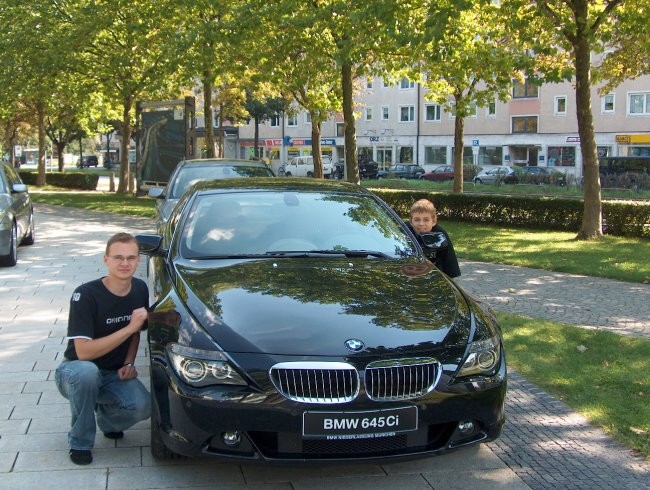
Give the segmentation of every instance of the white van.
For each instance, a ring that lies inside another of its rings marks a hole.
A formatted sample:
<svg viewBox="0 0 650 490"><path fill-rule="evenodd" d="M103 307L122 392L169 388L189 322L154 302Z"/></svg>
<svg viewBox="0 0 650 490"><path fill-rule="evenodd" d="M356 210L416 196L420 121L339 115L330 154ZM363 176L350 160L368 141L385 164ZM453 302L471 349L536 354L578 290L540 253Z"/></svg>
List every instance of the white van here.
<svg viewBox="0 0 650 490"><path fill-rule="evenodd" d="M288 176L307 177L314 177L314 165L312 156L293 157L288 163L284 165L284 175ZM333 170L333 165L330 156L322 156L323 170L323 174L325 178L330 178Z"/></svg>

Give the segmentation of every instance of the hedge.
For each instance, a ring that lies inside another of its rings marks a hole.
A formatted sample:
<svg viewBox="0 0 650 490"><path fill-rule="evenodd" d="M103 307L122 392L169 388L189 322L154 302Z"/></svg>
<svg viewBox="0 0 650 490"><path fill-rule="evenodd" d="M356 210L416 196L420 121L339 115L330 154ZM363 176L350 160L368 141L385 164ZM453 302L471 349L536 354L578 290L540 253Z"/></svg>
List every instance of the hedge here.
<svg viewBox="0 0 650 490"><path fill-rule="evenodd" d="M460 194L403 190L376 189L372 188L372 192L379 196L402 217L408 217L411 204L422 197L435 203L439 216L446 220L481 223L532 229L555 230L578 232L582 223L584 200L563 198L490 195ZM650 203L631 201L602 201L603 233L611 235L650 238Z"/></svg>
<svg viewBox="0 0 650 490"><path fill-rule="evenodd" d="M49 185L65 188L83 190L96 190L99 178L99 175L95 174L79 172L46 172L46 182ZM38 172L30 170L21 170L19 174L24 183L28 185L36 185Z"/></svg>

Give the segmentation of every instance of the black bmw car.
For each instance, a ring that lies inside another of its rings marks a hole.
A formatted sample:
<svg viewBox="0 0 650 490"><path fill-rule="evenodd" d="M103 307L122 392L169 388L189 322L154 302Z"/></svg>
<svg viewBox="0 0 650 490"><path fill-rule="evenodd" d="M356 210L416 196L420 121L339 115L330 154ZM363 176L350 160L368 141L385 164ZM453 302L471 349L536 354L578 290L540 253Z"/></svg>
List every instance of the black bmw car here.
<svg viewBox="0 0 650 490"><path fill-rule="evenodd" d="M435 455L466 445L493 440L499 435L504 421L506 365L499 326L490 310L470 297L426 259L425 254L400 218L378 197L359 186L343 182L308 179L251 179L203 182L184 195L158 235L138 235L141 252L150 256L150 291L153 297L148 326L152 395L151 446L154 457L211 455L242 459L279 460L331 460L389 459Z"/></svg>

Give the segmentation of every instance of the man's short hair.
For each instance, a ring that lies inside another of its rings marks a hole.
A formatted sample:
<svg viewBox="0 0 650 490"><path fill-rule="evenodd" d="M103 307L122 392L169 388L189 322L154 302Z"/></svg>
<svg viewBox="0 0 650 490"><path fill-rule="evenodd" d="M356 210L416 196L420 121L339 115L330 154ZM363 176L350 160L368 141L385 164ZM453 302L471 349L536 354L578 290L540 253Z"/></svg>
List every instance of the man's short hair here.
<svg viewBox="0 0 650 490"><path fill-rule="evenodd" d="M437 211L433 203L427 199L420 199L411 206L410 213L411 217L415 213L423 213L430 214L435 222L437 219Z"/></svg>
<svg viewBox="0 0 650 490"><path fill-rule="evenodd" d="M107 242L105 254L108 255L110 247L115 243L135 243L137 246L137 241L134 236L129 233L123 232L119 232L111 236Z"/></svg>

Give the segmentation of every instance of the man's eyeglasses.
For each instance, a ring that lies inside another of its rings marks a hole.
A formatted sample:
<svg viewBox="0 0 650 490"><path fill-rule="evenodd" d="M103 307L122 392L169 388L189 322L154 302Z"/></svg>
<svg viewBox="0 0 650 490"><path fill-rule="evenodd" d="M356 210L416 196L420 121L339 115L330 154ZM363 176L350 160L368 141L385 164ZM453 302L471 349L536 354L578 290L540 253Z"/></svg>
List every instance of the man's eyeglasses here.
<svg viewBox="0 0 650 490"><path fill-rule="evenodd" d="M126 256L117 255L113 256L108 257L114 261L119 262L127 261L128 263L132 263L136 262L139 258L140 257L136 255L130 256Z"/></svg>

